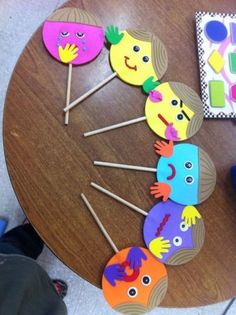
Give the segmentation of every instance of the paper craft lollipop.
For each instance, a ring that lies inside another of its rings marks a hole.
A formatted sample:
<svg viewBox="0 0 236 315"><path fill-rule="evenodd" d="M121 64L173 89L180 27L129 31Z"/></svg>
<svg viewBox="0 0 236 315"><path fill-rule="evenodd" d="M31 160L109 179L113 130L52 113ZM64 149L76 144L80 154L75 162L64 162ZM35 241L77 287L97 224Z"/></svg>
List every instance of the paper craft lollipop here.
<svg viewBox="0 0 236 315"><path fill-rule="evenodd" d="M145 248L134 246L119 251L111 239L86 197L82 194L80 195L93 216L103 233L115 252L115 254L108 262L104 270L102 278L102 288L104 296L110 306L114 309L124 314L142 314L158 306L163 299L166 293L168 284L166 267L162 263L155 259L153 255Z"/></svg>
<svg viewBox="0 0 236 315"><path fill-rule="evenodd" d="M61 62L69 65L68 79L67 96L67 100L66 105L69 105L70 99L70 90L72 70L72 65L81 65L89 62L96 58L101 51L104 45L104 32L98 19L91 14L83 10L76 8L63 8L58 10L57 10L50 16L48 18L44 24L43 29L43 41L48 51L52 56L52 57ZM66 112L65 123L68 124L69 112Z"/></svg>
<svg viewBox="0 0 236 315"><path fill-rule="evenodd" d="M106 39L111 44L110 53L110 63L114 72L113 74L92 89L64 108L64 111L68 111L111 80L117 76L126 83L143 87L144 91L148 93L158 85L158 80L160 80L166 71L168 62L167 53L164 45L160 39L155 35L145 31L128 29L120 32L116 26L109 26L106 31Z"/></svg>
<svg viewBox="0 0 236 315"><path fill-rule="evenodd" d="M191 137L200 129L203 121L203 105L198 94L185 84L177 82L166 82L159 85L153 90L150 92L145 105L145 116L141 117L117 124L85 133L84 136L89 136L97 134L146 120L149 127L159 136L166 139L176 141L182 141Z"/></svg>
<svg viewBox="0 0 236 315"><path fill-rule="evenodd" d="M169 198L178 203L185 205L195 205L201 203L209 197L213 191L216 183L216 172L214 164L206 152L197 146L192 144L179 144L174 146L172 140L168 143L162 141L158 141L154 144L156 153L161 155L156 168L138 166L97 161L94 162L95 165L144 171L155 172L158 182L151 187L151 193L156 198L162 197L164 202Z"/></svg>
<svg viewBox="0 0 236 315"><path fill-rule="evenodd" d="M152 207L150 211L147 212L141 209L95 183L91 183L91 186L111 197L132 209L146 216L143 228L143 236L147 247L152 253L156 257L162 262L169 265L180 265L186 263L194 258L199 252L203 246L205 235L205 230L203 221L200 214L194 206L184 206L169 200L166 202L161 202Z"/></svg>

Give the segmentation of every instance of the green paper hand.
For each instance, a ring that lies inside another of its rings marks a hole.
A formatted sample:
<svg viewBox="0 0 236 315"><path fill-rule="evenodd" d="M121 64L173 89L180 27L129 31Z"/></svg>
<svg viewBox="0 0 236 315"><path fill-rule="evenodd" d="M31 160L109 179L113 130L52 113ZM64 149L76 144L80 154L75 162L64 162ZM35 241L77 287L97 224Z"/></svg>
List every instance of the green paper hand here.
<svg viewBox="0 0 236 315"><path fill-rule="evenodd" d="M146 80L145 81L143 84L143 89L145 93L149 94L150 91L154 89L159 85L160 85L160 81L154 81L153 79L154 77L152 76L150 77Z"/></svg>
<svg viewBox="0 0 236 315"><path fill-rule="evenodd" d="M112 26L108 26L106 30L105 35L107 40L110 44L115 45L119 43L122 39L124 35L123 33L119 33L118 27L111 25Z"/></svg>

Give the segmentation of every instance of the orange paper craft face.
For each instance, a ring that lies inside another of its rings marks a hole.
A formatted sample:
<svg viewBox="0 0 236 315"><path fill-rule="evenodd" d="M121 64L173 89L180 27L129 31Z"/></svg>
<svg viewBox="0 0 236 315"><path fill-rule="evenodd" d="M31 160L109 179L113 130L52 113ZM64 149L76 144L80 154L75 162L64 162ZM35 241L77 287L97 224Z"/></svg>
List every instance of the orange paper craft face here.
<svg viewBox="0 0 236 315"><path fill-rule="evenodd" d="M154 256L146 249L139 247L130 247L122 250L111 258L105 267L102 280L102 286L104 297L112 308L124 314L142 314L158 306L165 296L167 289L167 272L165 266L154 258Z"/></svg>

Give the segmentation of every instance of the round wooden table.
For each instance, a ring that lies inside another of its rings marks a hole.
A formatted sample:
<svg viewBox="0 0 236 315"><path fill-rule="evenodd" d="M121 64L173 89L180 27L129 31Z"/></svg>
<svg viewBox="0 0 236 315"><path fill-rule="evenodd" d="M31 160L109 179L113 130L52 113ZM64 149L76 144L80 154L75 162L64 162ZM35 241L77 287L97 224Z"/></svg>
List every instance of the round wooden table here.
<svg viewBox="0 0 236 315"><path fill-rule="evenodd" d="M157 138L149 129L145 122L89 138L83 138L83 132L143 115L144 106L146 98L141 89L125 84L116 78L111 82L70 112L70 126L64 126L63 108L65 104L66 83L68 67L54 60L47 52L42 42L40 27L34 35L23 52L15 68L7 93L4 116L4 144L7 166L15 192L21 205L29 219L50 249L68 266L82 277L96 286L100 286L103 268L113 252L80 198L80 192L85 193L119 249L134 245L144 246L142 238L142 225L145 218L90 187L91 180L100 184L140 207L148 211L155 202L149 194L149 187L154 181L154 174L131 171L93 167L93 160L101 160L155 167L157 157L153 149L153 143ZM197 135L192 138L191 142L201 146L212 158L217 169L217 186L212 196L198 208L204 218L206 233L205 245L199 255L188 264L177 267L168 267L169 281L168 292L162 306L186 307L218 302L236 296L236 198L231 185L229 173L230 167L236 163L236 126L231 120L206 120ZM87 10L99 16L105 26L113 24L122 28L140 28L150 30L159 35L167 47L169 59L169 67L163 81L170 80L184 82L199 92L199 75L196 46L194 14L197 10L220 12L236 12L236 0L202 0L116 1L107 0L93 1L74 1L68 2L67 6L76 6ZM75 99L111 73L108 58L108 52L106 47L95 61L87 65L73 68L72 89L71 100Z"/></svg>

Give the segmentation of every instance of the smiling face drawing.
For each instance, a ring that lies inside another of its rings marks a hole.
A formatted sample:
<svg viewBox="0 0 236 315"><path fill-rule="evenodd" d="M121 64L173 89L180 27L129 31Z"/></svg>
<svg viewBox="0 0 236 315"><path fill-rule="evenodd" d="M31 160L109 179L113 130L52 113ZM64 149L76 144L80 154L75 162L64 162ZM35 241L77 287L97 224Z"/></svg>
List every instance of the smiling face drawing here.
<svg viewBox="0 0 236 315"><path fill-rule="evenodd" d="M130 84L141 86L147 79L151 78L155 81L161 78L167 69L167 54L164 45L157 37L150 33L144 31L126 30L120 33L124 35L117 44L111 45L110 54L110 62L113 69L122 80Z"/></svg>
<svg viewBox="0 0 236 315"><path fill-rule="evenodd" d="M150 93L145 106L145 113L149 127L158 135L166 139L176 141L182 141L191 137L199 130L203 121L203 105L199 96L190 88L183 83L173 82L167 82L162 84L161 84L152 91Z"/></svg>
<svg viewBox="0 0 236 315"><path fill-rule="evenodd" d="M150 210L148 215L145 220L143 231L144 239L146 245L152 253L154 255L162 262L171 265L178 265L186 263L195 257L203 246L205 235L205 231L203 221L196 208L189 206L184 206L168 200L167 202L161 202L156 205ZM186 222L187 219L188 225Z"/></svg>
<svg viewBox="0 0 236 315"><path fill-rule="evenodd" d="M64 63L70 63L74 65L80 65L88 62L94 59L101 51L104 45L104 32L98 20L93 16L85 11L74 8L64 8L56 11L48 18L43 27L43 40L46 47L49 52L55 59Z"/></svg>
<svg viewBox="0 0 236 315"><path fill-rule="evenodd" d="M214 189L216 181L216 171L213 163L207 153L194 144L179 144L174 146L173 147L173 153L168 157L161 156L157 164L157 178L158 182L167 184L170 188L170 193L169 198L178 203L185 205L195 205L204 201L210 196Z"/></svg>
<svg viewBox="0 0 236 315"><path fill-rule="evenodd" d="M124 314L142 314L158 306L165 296L167 289L167 272L165 266L160 262L146 249L139 247L132 247L120 251L110 259L105 268L102 280L102 287L105 298L112 308Z"/></svg>

